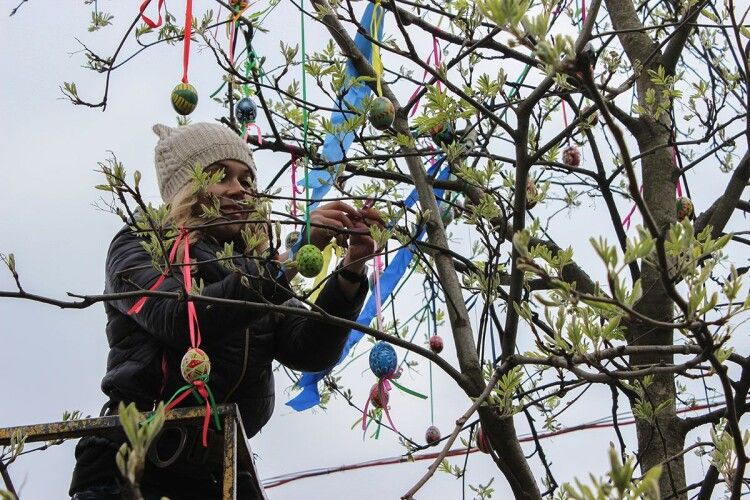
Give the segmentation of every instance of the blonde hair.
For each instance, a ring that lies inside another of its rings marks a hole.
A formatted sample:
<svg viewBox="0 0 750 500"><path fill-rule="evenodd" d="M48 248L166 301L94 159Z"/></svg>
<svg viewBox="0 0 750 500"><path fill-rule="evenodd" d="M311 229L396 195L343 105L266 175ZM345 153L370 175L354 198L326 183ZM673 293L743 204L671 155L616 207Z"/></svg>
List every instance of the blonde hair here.
<svg viewBox="0 0 750 500"><path fill-rule="evenodd" d="M177 191L170 204L166 221L168 225L172 225L177 228L186 227L194 227L199 226L204 222L200 215L200 203L199 192L196 190L193 182L189 182ZM203 229L191 229L189 233L189 242L192 246L203 238ZM183 249L179 247L176 259L181 260L183 256Z"/></svg>
<svg viewBox="0 0 750 500"><path fill-rule="evenodd" d="M166 221L168 225L172 225L176 228L184 227L189 228L189 242L191 246L203 239L205 230L199 227L208 222L202 217L203 211L202 207L207 202L202 200L201 191L197 190L194 182L190 182L177 191L170 204ZM266 236L265 241L259 244L253 249L241 249L246 251L255 250L263 251L269 246L267 229L268 221L264 224L254 221L251 211L248 215L248 222L242 225L241 230L250 230L257 234L261 232ZM183 248L178 248L176 259L181 262L183 255Z"/></svg>

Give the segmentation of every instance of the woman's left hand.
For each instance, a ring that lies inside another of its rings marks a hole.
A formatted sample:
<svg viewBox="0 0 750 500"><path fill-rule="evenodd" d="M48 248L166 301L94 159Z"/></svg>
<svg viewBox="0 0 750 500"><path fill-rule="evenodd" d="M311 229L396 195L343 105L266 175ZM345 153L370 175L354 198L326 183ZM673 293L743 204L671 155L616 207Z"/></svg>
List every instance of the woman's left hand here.
<svg viewBox="0 0 750 500"><path fill-rule="evenodd" d="M355 272L361 272L367 262L376 252L376 245L369 233L369 226L374 223L382 226L382 221L378 212L370 207L358 210L341 201L334 201L322 205L310 212L311 231L310 236L310 242L322 250L330 243L331 239L335 236L337 243L349 249L344 258L344 266ZM364 234L352 234L338 231L344 229L360 232Z"/></svg>

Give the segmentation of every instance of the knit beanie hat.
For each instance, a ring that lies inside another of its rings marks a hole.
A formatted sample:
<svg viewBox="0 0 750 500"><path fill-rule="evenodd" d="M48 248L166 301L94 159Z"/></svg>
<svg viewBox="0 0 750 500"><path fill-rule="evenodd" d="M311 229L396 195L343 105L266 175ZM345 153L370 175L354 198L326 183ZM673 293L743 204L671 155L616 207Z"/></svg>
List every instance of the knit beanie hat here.
<svg viewBox="0 0 750 500"><path fill-rule="evenodd" d="M161 124L154 125L153 130L159 138L155 151L155 166L160 193L165 204L171 202L176 193L191 181L191 173L198 163L204 168L218 161L231 159L245 163L255 174L255 165L251 151L241 137L225 126L212 123L197 123L174 128Z"/></svg>

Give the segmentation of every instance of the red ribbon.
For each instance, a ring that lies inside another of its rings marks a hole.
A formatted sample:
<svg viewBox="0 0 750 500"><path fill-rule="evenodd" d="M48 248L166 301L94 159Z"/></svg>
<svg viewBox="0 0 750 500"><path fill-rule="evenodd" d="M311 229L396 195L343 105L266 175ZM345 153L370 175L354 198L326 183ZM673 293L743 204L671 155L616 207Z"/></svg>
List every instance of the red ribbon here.
<svg viewBox="0 0 750 500"><path fill-rule="evenodd" d="M170 271L170 268L175 259L176 253L180 243L187 233L181 230L173 245L169 255L167 267L160 277L157 280L149 289L149 291L154 291L161 285ZM136 314L140 312L148 298L148 296L144 296L139 299L127 312L128 315Z"/></svg>
<svg viewBox="0 0 750 500"><path fill-rule="evenodd" d="M393 422L389 413L388 405L385 401L384 395L388 393L392 388L392 387L389 381L395 374L391 374L378 380L378 394L382 403L382 407L385 413L391 427L394 431L398 432L394 423ZM370 403L372 399L372 393L370 393L363 410L362 427L363 431L366 431L367 427L368 409Z"/></svg>
<svg viewBox="0 0 750 500"><path fill-rule="evenodd" d="M175 259L177 251L181 242L183 245L183 261L182 272L185 290L188 295L192 292L192 285L189 232L186 228L181 227L169 255L167 268L149 290L153 291L163 283ZM206 408L202 432L203 446L207 447L207 434L211 416L211 401L205 381L200 379L192 382L193 388L185 390L171 401L165 409L165 413L179 404L195 389L205 402ZM201 336L195 303L189 299L187 304L188 314L188 321L191 346L198 348L201 343ZM139 313L148 298L146 295L140 299L128 311L128 315ZM165 389L167 377L167 363L166 354L163 354L161 365L163 378L160 393Z"/></svg>
<svg viewBox="0 0 750 500"><path fill-rule="evenodd" d="M189 300L187 304L189 329L191 345L193 347L199 347L201 343L201 335L194 302ZM184 244L183 266L182 268L184 284L186 292L189 295L192 289L191 264L189 250L189 237L186 236L183 240Z"/></svg>
<svg viewBox="0 0 750 500"><path fill-rule="evenodd" d="M585 0L582 0L582 23L585 23L586 17L586 5Z"/></svg>
<svg viewBox="0 0 750 500"><path fill-rule="evenodd" d="M202 431L202 443L204 447L207 447L207 436L209 425L210 425L211 411L210 401L208 391L203 380L198 379L192 382L192 384L202 398L204 399L206 406ZM186 390L173 400L165 409L165 413L166 413L175 407L187 397L193 390Z"/></svg>
<svg viewBox="0 0 750 500"><path fill-rule="evenodd" d="M158 12L158 19L156 23L144 14L146 8L150 4L151 0L144 0L140 7L140 14L141 18L146 25L153 29L162 26L162 18L161 11L165 0L159 0L157 8Z"/></svg>
<svg viewBox="0 0 750 500"><path fill-rule="evenodd" d="M185 27L183 58L183 72L182 83L188 83L188 71L190 50L190 46L192 31L192 0L187 0L186 6ZM160 4L164 1L160 0Z"/></svg>

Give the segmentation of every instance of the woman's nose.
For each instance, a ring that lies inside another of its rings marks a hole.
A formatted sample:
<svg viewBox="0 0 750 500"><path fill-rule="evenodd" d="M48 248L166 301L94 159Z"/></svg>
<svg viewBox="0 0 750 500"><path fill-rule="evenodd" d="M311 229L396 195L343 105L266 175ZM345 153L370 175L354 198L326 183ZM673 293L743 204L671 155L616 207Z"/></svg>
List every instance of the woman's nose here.
<svg viewBox="0 0 750 500"><path fill-rule="evenodd" d="M235 197L244 197L247 193L246 189L238 179L232 180L227 189L227 195Z"/></svg>

